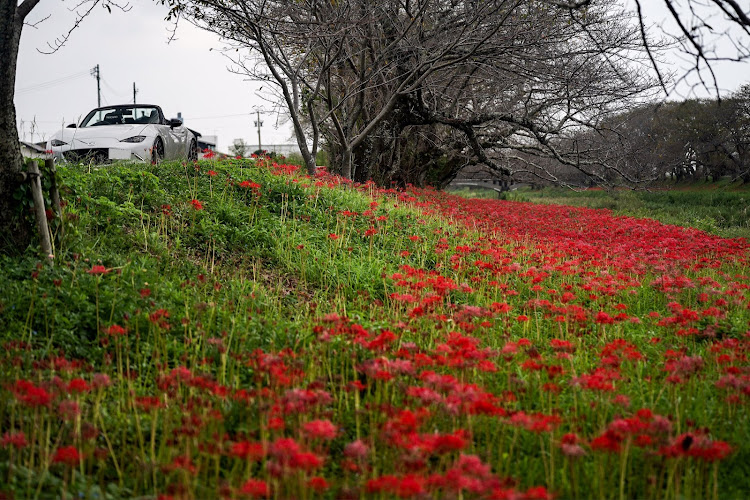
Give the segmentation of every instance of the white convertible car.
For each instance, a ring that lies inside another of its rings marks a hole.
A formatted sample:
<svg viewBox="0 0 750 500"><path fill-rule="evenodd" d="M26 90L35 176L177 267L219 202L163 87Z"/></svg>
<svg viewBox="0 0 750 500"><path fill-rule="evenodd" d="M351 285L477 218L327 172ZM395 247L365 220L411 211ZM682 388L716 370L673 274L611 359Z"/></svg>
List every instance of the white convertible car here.
<svg viewBox="0 0 750 500"><path fill-rule="evenodd" d="M160 107L153 105L138 104L136 105L119 105L103 107L92 110L78 126L72 124L52 136L47 144L47 150L51 151L55 159L75 162L86 161L101 163L116 160L132 160L156 163L162 160L186 159L191 161L197 159L198 154L197 137L201 135L185 127L180 119L166 120Z"/></svg>

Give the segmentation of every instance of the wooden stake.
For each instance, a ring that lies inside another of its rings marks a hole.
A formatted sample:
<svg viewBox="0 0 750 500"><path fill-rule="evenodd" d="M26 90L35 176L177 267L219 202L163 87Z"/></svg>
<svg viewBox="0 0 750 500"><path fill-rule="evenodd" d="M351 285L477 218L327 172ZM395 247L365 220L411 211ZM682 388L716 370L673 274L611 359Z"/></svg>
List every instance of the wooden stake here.
<svg viewBox="0 0 750 500"><path fill-rule="evenodd" d="M59 192L57 184L56 175L56 168L53 159L45 159L45 171L52 173L51 177L50 196L52 202L53 208L57 215L61 215L61 209Z"/></svg>
<svg viewBox="0 0 750 500"><path fill-rule="evenodd" d="M45 257L53 257L50 238L45 209L43 194L41 184L41 175L36 161L32 161L29 165L28 170L37 223L40 235L41 248Z"/></svg>
<svg viewBox="0 0 750 500"><path fill-rule="evenodd" d="M60 219L59 229L60 237L64 237L64 226L62 223L62 215L60 197L59 191L56 178L56 167L53 159L49 158L45 160L45 170L51 174L50 197L53 207L54 212Z"/></svg>

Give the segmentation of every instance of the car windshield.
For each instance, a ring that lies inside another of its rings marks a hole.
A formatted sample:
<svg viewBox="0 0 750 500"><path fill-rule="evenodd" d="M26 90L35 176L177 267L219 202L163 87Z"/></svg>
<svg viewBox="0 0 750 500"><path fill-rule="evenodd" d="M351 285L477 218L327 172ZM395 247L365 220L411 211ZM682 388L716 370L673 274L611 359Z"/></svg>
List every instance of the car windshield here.
<svg viewBox="0 0 750 500"><path fill-rule="evenodd" d="M162 121L158 108L151 106L117 106L93 110L85 117L80 126L85 127L108 125L135 124L160 124Z"/></svg>

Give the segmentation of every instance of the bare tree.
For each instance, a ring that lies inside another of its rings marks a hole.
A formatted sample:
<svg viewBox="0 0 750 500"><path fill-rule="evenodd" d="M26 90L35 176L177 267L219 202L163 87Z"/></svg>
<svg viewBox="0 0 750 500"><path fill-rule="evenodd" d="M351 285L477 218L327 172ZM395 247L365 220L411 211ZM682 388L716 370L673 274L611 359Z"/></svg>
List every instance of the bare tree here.
<svg viewBox="0 0 750 500"><path fill-rule="evenodd" d="M554 175L542 163L529 161L532 157L547 157L596 177L598 157L589 157L574 142L559 140L582 128L596 128L604 117L653 94L655 81L644 76L646 60L636 23L629 23L626 13L599 2L579 10L562 9L540 1L496 2L480 11L445 5L447 11L434 15L447 25L419 19L419 25L436 25L436 31L412 36L407 26L395 31L404 43L388 54L367 49L368 33L386 22L369 20L357 38L365 46L347 67L333 66L337 73L329 79L340 86L327 89L333 125L333 145L339 146L343 173L347 174L347 147L365 146L355 155L355 176L362 180L379 175L381 181L421 182L426 176L434 185L445 185L465 164L482 163L502 177L525 172L555 181ZM405 136L427 137L414 129L430 127L427 147L444 153L430 165L415 169L406 159L425 160L424 154L412 155L413 142L403 141ZM370 68L379 67L369 54L377 52L381 60L396 61L388 73L375 75L383 80L375 85L376 78L359 79ZM420 61L431 58L437 62L419 73ZM363 97L343 104L338 96L350 94ZM376 40L388 40L386 29L369 37ZM447 29L458 31L458 35L445 36ZM346 71L359 63L361 71ZM365 170L365 176L356 176L359 169Z"/></svg>
<svg viewBox="0 0 750 500"><path fill-rule="evenodd" d="M242 0L197 0L192 2L174 3L173 13L187 19L196 25L221 36L230 45L225 52L235 65L234 71L271 84L289 114L301 154L310 173L314 172L320 136L319 122L313 102L319 98L326 69L337 60L347 39L345 20L341 17L345 11L328 2L314 0L290 1Z"/></svg>
<svg viewBox="0 0 750 500"><path fill-rule="evenodd" d="M349 178L421 183L428 176L433 183L444 184L464 165L480 161L504 176L512 174L505 154L511 149L548 156L585 171L588 167L579 151L561 152L553 139L583 126L595 126L603 115L644 96L654 85L632 66L645 61L640 30L608 2L599 1L573 7L542 0L492 0L487 2L431 0L402 1L396 0L289 1L196 0L180 6L182 15L252 53L250 58L234 58L243 72L276 84L292 118L298 143L309 168L313 164L315 148L322 134L339 173ZM433 167L441 164L442 173L429 172L429 166L415 169L415 163L427 157ZM429 153L430 146L442 152L438 157ZM307 150L308 137L312 137L313 153Z"/></svg>
<svg viewBox="0 0 750 500"><path fill-rule="evenodd" d="M235 156L242 157L246 156L249 148L248 144L243 140L245 139L235 139L233 143L229 148L230 153Z"/></svg>
<svg viewBox="0 0 750 500"><path fill-rule="evenodd" d="M625 4L635 12L645 48L650 51L652 47L651 42L647 34L656 24L656 30L674 40L678 45L684 57L686 64L675 80L670 81L664 66L652 53L651 63L665 93L670 95L680 82L691 82L691 77L695 77L698 81L692 81L692 87L699 86L714 92L720 98L720 84L714 71L715 63L728 61L739 62L750 60L750 7L746 2L744 7L737 0L628 0ZM594 3L592 0L549 0L549 2L563 8L574 10L585 8ZM657 23L648 14L659 11L663 14Z"/></svg>

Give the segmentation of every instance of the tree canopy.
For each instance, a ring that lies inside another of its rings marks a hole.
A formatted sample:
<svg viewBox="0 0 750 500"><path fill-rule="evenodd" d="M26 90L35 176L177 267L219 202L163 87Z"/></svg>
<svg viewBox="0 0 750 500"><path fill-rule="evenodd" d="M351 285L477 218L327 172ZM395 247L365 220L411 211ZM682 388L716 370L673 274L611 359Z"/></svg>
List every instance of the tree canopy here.
<svg viewBox="0 0 750 500"><path fill-rule="evenodd" d="M357 180L445 185L466 165L481 163L502 177L511 175L532 156L550 159L595 176L594 159L563 138L582 128L596 128L606 116L653 96L659 82L648 74L649 58L635 17L607 2L597 1L574 7L543 0L439 1L277 1L201 0L182 6L181 13L200 26L219 34L238 50L235 60L240 71L275 84L291 115L300 148L311 169L318 142L324 141L338 173ZM552 179L552 174L539 161L523 170ZM653 51L658 42L650 42Z"/></svg>

